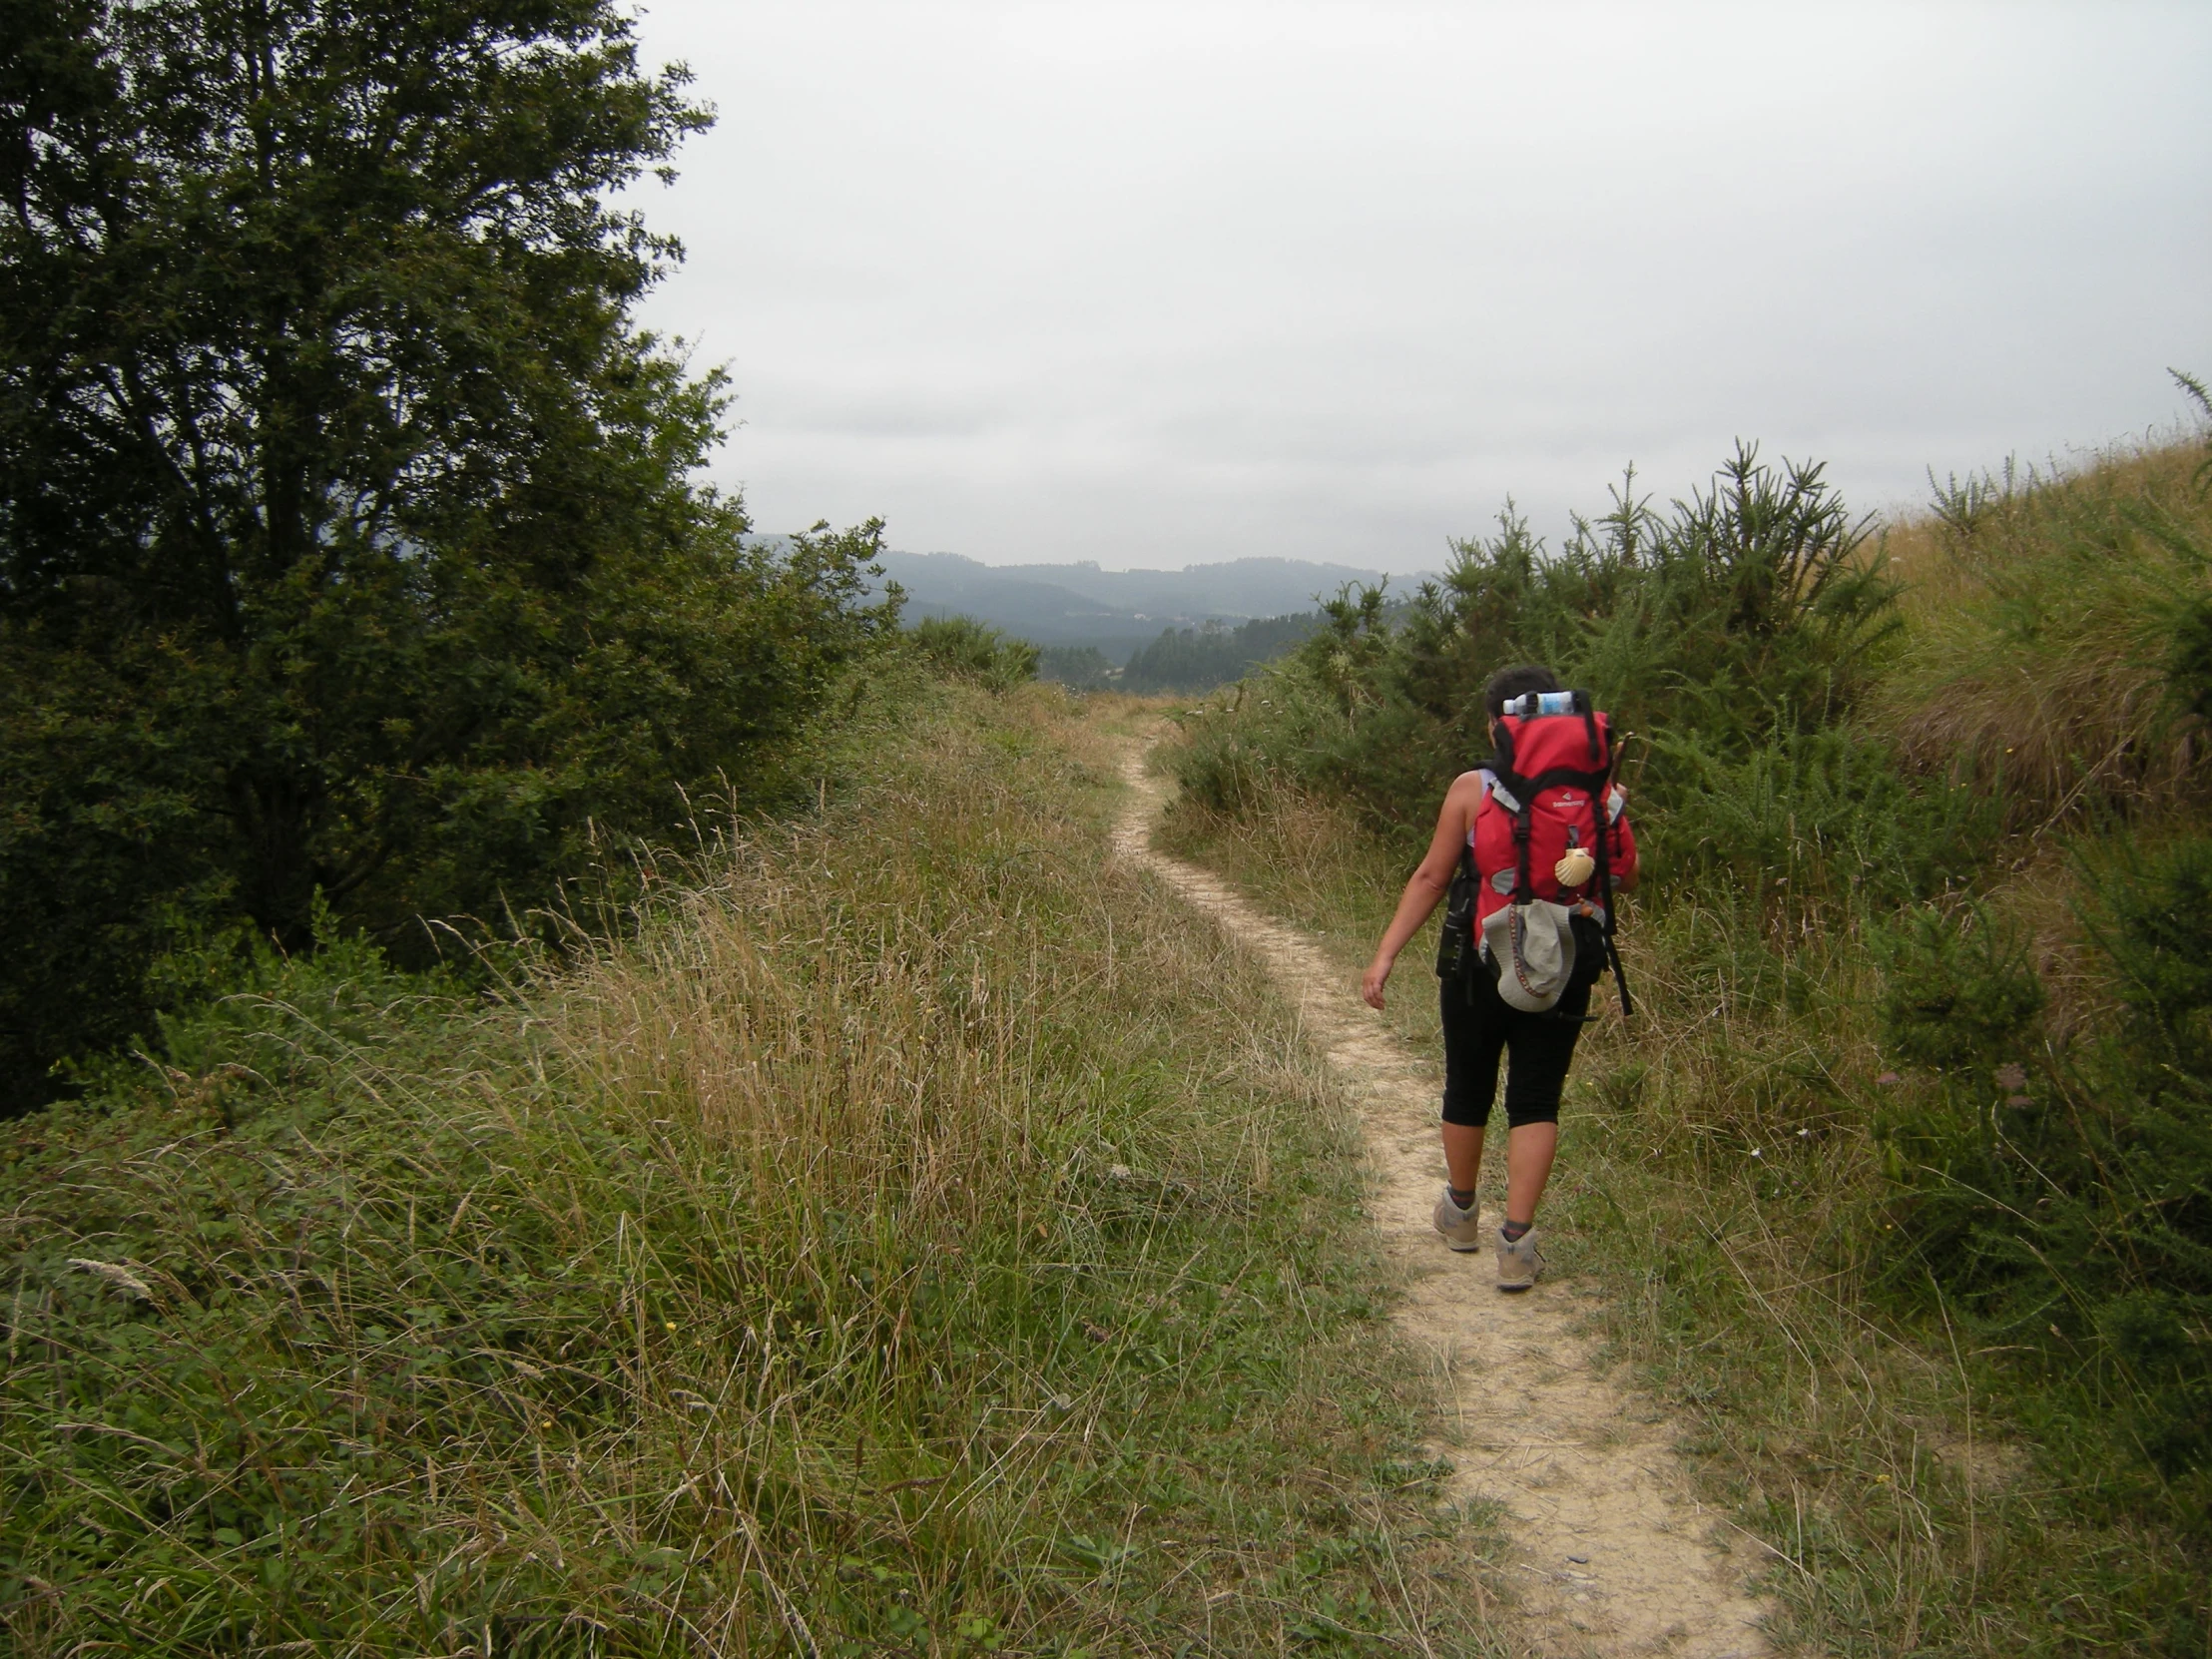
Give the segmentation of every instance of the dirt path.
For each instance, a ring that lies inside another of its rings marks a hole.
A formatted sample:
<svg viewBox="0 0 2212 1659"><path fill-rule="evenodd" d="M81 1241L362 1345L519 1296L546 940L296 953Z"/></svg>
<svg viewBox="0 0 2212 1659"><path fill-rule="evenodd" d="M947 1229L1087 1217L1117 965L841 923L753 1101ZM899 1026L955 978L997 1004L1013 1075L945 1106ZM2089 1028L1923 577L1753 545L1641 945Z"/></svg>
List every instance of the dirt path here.
<svg viewBox="0 0 2212 1659"><path fill-rule="evenodd" d="M1358 1100L1374 1181L1370 1205L1408 1287L1394 1322L1433 1359L1439 1381L1439 1432L1432 1450L1455 1465L1448 1496L1502 1503L1517 1549L1506 1567L1516 1590L1517 1637L1536 1653L1571 1658L1657 1654L1693 1659L1746 1659L1771 1653L1757 1626L1765 1608L1742 1589L1760 1547L1725 1522L1690 1496L1674 1463L1671 1426L1653 1403L1621 1388L1592 1370L1593 1343L1579 1333L1589 1306L1573 1282L1547 1282L1518 1297L1497 1292L1489 1253L1454 1255L1444 1248L1428 1220L1442 1177L1435 1129L1439 1065L1401 1043L1312 938L1264 915L1211 873L1153 850L1148 835L1168 793L1133 751L1124 766L1132 801L1114 837L1117 853L1153 868L1188 901L1211 913L1262 956L1341 1080ZM1401 994L1421 994L1424 964L1407 963ZM1496 1226L1490 1180L1486 1174L1484 1222Z"/></svg>

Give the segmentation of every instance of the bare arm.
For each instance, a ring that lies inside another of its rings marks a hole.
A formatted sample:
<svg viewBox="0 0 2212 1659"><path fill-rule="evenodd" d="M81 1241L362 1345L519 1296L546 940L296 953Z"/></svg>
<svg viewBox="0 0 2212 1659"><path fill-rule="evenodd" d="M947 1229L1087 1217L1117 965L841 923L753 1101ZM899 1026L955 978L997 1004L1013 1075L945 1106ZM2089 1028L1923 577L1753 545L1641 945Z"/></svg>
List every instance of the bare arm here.
<svg viewBox="0 0 2212 1659"><path fill-rule="evenodd" d="M1362 988L1365 1001L1379 1009L1384 1006L1383 989L1399 953L1445 896L1481 797L1482 781L1476 772L1462 774L1447 791L1429 848L1407 882L1395 912L1365 975Z"/></svg>

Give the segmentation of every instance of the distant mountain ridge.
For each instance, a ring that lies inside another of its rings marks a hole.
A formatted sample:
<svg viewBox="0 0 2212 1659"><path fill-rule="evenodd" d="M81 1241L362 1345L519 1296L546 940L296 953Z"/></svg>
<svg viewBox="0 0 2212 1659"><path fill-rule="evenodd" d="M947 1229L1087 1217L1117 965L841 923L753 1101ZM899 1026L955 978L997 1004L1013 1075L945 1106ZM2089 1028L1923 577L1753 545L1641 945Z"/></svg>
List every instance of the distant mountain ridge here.
<svg viewBox="0 0 2212 1659"><path fill-rule="evenodd" d="M1381 572L1342 565L1256 556L1170 570L1107 571L1095 563L991 566L957 554L886 552L880 558L885 578L906 590L908 618L965 614L1043 646L1095 646L1119 663L1172 628L1192 628L1211 620L1231 623L1310 611L1348 583L1374 584L1383 579Z"/></svg>

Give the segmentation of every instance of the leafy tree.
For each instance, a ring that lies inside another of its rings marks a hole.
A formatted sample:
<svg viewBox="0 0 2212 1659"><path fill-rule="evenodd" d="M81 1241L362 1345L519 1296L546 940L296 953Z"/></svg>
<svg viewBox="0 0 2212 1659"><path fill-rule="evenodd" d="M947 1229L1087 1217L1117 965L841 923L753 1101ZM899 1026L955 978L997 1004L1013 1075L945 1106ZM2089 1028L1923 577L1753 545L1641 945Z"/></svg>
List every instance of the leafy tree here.
<svg viewBox="0 0 2212 1659"><path fill-rule="evenodd" d="M627 13L607 0L4 0L0 10L0 908L11 936L0 987L0 1090L21 1102L54 1056L126 1034L146 1015L145 963L182 921L238 913L288 949L308 946L315 896L406 949L415 916L530 904L591 855L594 837L665 830L717 779L766 788L835 672L892 619L861 586L876 529L809 537L781 556L745 546L742 507L691 481L719 432L724 387L631 323L630 307L681 252L617 198L710 117L683 97L684 71L641 72Z"/></svg>

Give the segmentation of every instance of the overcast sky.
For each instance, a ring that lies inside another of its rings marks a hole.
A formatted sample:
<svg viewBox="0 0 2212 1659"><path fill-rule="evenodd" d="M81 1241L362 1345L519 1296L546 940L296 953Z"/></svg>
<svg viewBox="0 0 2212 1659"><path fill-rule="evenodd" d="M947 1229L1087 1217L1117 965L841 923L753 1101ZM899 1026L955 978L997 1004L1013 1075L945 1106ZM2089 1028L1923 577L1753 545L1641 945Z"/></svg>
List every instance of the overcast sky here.
<svg viewBox="0 0 2212 1659"><path fill-rule="evenodd" d="M1161 567L1270 553L1403 571L1440 566L1447 537L1484 531L1508 492L1554 538L1571 508L1599 509L1625 461L1662 501L1702 481L1739 434L1778 454L1823 457L1855 506L1888 507L1925 498L1925 475L2079 452L2181 416L2167 364L2212 377L2212 4L1591 4L1008 3L657 0L643 26L650 60L687 59L720 124L682 151L680 184L639 193L654 224L684 239L689 263L648 304L649 319L732 370L741 424L716 465L767 531L884 516L891 545L1005 562L1079 560Z"/></svg>

